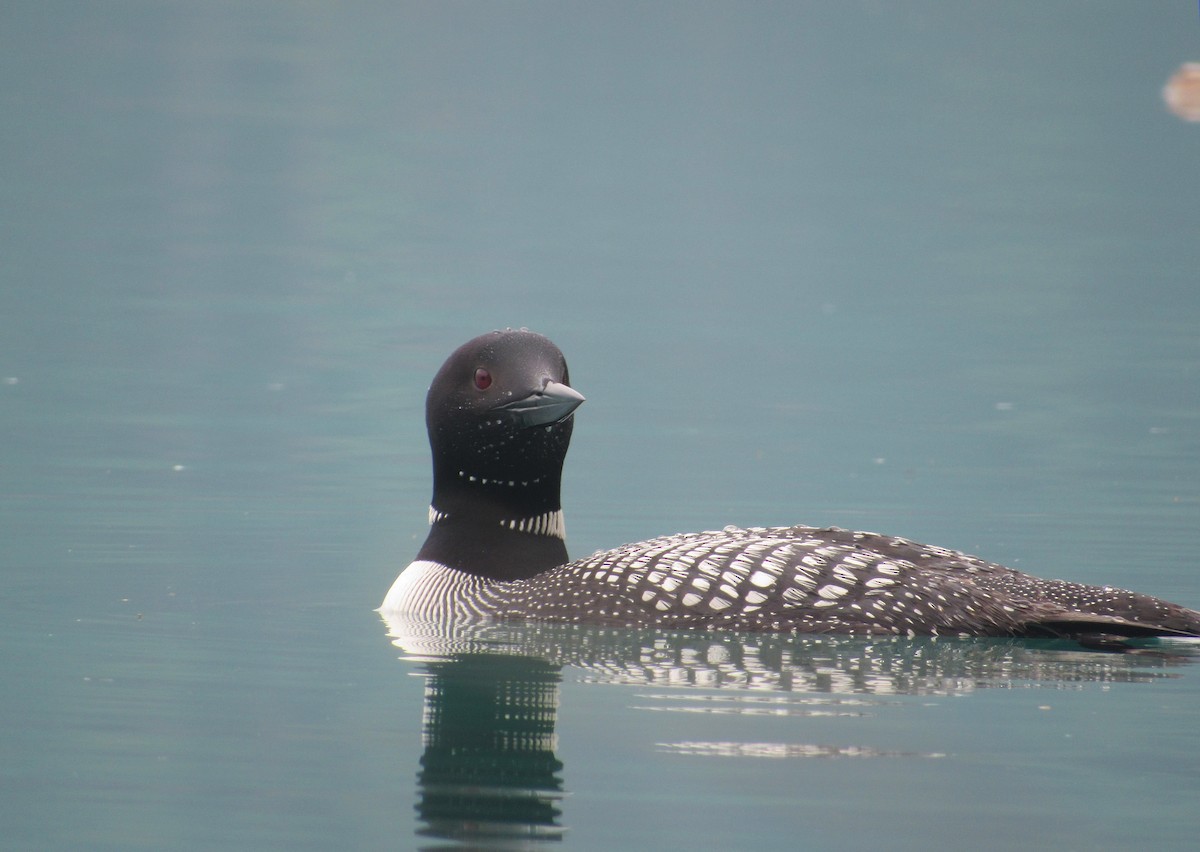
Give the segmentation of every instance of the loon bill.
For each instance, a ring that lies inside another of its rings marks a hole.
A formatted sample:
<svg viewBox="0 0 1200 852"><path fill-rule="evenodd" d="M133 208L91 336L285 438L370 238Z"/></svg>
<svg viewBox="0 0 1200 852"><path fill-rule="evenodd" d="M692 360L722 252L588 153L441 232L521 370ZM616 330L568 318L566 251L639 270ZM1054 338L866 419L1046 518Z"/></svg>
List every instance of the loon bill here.
<svg viewBox="0 0 1200 852"><path fill-rule="evenodd" d="M505 330L476 337L455 350L435 376L426 399L426 421L434 463L429 535L414 561L397 578L379 610L437 620L500 619L600 625L818 633L1043 637L1071 637L1101 647L1111 638L1151 636L1200 636L1200 612L1131 591L1034 577L969 555L875 533L803 526L722 530L664 536L569 561L560 498L561 476L576 409L585 399L570 384L565 357L548 338L523 330Z"/></svg>

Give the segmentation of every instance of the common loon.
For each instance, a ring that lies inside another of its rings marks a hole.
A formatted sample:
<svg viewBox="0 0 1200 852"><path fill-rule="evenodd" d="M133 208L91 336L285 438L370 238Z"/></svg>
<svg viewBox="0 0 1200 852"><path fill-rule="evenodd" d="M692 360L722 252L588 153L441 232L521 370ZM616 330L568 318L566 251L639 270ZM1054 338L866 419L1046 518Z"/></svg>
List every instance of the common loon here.
<svg viewBox="0 0 1200 852"><path fill-rule="evenodd" d="M522 329L491 332L470 340L453 352L434 378L426 400L426 420L433 460L433 494L429 512L430 532L415 560L399 574L379 610L435 620L523 620L600 625L815 633L1031 637L1069 637L1103 643L1109 637L1200 636L1200 612L1127 590L1037 578L963 553L875 533L802 526L722 530L665 536L568 561L560 496L561 476L576 409L585 398L571 387L564 355L548 338Z"/></svg>

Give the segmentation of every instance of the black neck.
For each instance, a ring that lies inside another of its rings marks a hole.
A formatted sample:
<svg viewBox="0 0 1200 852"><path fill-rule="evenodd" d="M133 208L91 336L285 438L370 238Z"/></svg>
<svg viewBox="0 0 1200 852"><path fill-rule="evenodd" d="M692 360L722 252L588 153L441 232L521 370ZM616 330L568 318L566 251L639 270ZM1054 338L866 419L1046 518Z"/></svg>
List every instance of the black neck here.
<svg viewBox="0 0 1200 852"><path fill-rule="evenodd" d="M557 536L517 531L501 525L498 517L491 523L482 523L478 518L448 515L434 521L428 536L417 557L491 579L504 580L522 579L530 577L567 562L568 556L565 541Z"/></svg>

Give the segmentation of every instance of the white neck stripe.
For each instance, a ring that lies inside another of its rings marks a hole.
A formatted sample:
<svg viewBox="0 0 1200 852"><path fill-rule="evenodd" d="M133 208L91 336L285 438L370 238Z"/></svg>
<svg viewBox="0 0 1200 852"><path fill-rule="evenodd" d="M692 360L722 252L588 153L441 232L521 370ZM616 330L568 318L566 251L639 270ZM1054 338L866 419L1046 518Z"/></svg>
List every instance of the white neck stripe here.
<svg viewBox="0 0 1200 852"><path fill-rule="evenodd" d="M565 540L565 519L561 509L548 512L532 517L516 519L503 519L499 522L501 526L508 529L532 534L550 536ZM428 521L431 526L438 522L449 518L449 513L441 511L430 505L428 515Z"/></svg>
<svg viewBox="0 0 1200 852"><path fill-rule="evenodd" d="M500 523L502 527L522 532L550 536L565 540L565 519L561 509L532 517L514 520L501 520Z"/></svg>

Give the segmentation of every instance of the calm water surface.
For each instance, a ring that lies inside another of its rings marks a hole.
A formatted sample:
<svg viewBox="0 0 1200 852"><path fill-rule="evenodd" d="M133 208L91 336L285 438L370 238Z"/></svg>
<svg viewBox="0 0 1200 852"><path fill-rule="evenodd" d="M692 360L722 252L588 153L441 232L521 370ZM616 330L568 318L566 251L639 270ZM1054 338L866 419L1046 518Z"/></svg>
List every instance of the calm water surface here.
<svg viewBox="0 0 1200 852"><path fill-rule="evenodd" d="M5 848L441 848L471 836L483 846L666 849L1193 848L1200 828L1200 674L1194 649L1163 645L1125 656L1000 641L878 641L385 623L372 610L422 540L430 481L421 407L429 378L455 345L491 327L530 326L561 344L582 393L564 497L575 555L660 533L743 524L825 523L879 530L977 553L1043 575L1128 586L1200 608L1200 128L1166 112L1159 91L1181 62L1200 60L1200 25L1189 3L1005 4L512 4L50 3L6 7L0 27L0 528L1 834Z"/></svg>

